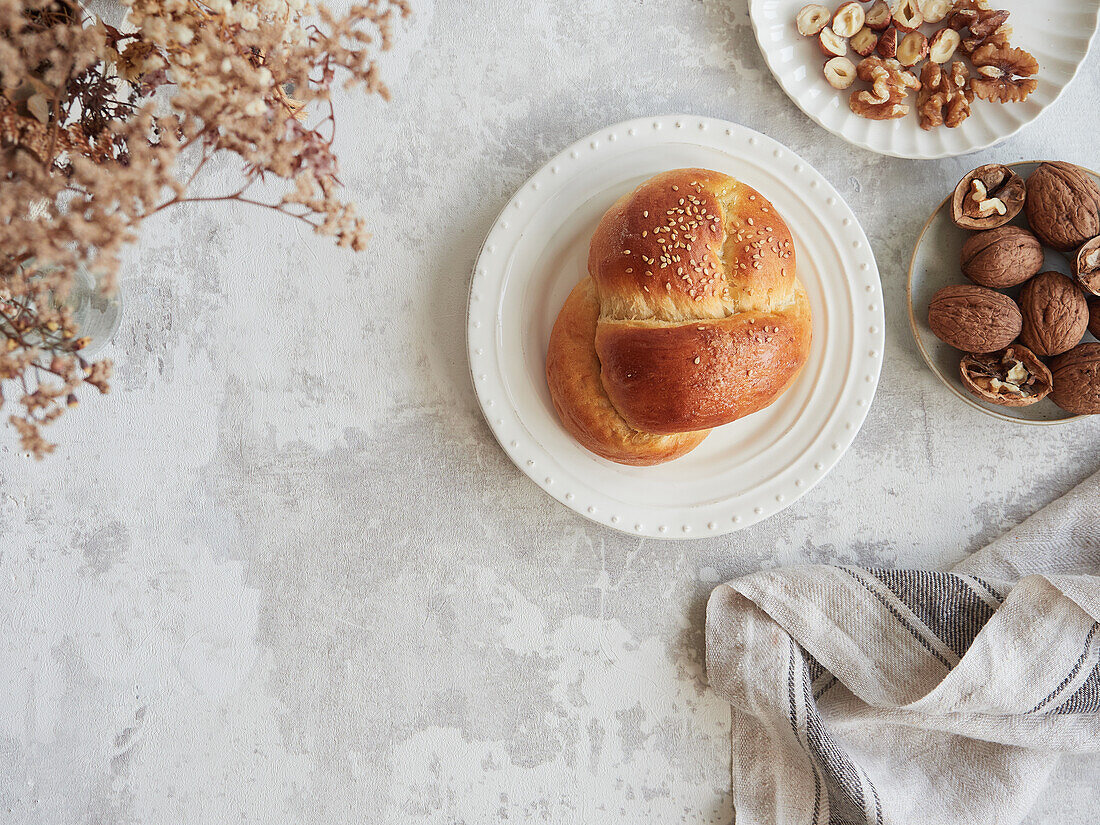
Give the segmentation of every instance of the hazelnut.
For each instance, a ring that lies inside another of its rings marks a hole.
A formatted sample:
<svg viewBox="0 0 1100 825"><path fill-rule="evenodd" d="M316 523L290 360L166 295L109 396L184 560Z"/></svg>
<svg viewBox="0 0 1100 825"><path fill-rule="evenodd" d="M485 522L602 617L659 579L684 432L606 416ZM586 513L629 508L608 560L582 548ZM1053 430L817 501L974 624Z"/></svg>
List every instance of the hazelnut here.
<svg viewBox="0 0 1100 825"><path fill-rule="evenodd" d="M987 354L966 354L960 362L960 377L967 390L981 399L994 404L1017 407L1034 404L1046 397L1051 391L1053 383L1051 372L1035 354L1022 345L1014 344L998 352Z"/></svg>
<svg viewBox="0 0 1100 825"><path fill-rule="evenodd" d="M961 41L961 37L956 30L949 28L940 28L933 36L929 43L929 59L937 63L942 64L949 62L955 53Z"/></svg>
<svg viewBox="0 0 1100 825"><path fill-rule="evenodd" d="M851 37L863 28L865 20L865 14L861 5L857 2L847 2L840 6L836 11L832 19L831 27L836 34L841 37Z"/></svg>
<svg viewBox="0 0 1100 825"><path fill-rule="evenodd" d="M875 51L878 41L878 35L870 28L865 26L850 39L850 44L854 52L865 57L871 54Z"/></svg>
<svg viewBox="0 0 1100 825"><path fill-rule="evenodd" d="M919 28L924 22L917 0L899 0L893 8L893 20L896 27L906 32L910 32Z"/></svg>
<svg viewBox="0 0 1100 825"><path fill-rule="evenodd" d="M844 56L847 51L847 41L839 36L829 27L824 27L818 36L820 46L822 53L829 57Z"/></svg>
<svg viewBox="0 0 1100 825"><path fill-rule="evenodd" d="M990 229L1005 225L1019 214L1025 203L1026 188L1023 179L1008 167L1000 164L988 164L974 169L961 179L954 191L952 198L952 217L957 226L966 229Z"/></svg>
<svg viewBox="0 0 1100 825"><path fill-rule="evenodd" d="M1100 235L1086 242L1078 249L1073 258L1072 263L1073 273L1082 287L1092 295L1100 296Z"/></svg>
<svg viewBox="0 0 1100 825"><path fill-rule="evenodd" d="M1079 415L1100 414L1100 343L1082 343L1054 359L1050 365L1054 386L1051 397L1058 406L1070 413Z"/></svg>
<svg viewBox="0 0 1100 825"><path fill-rule="evenodd" d="M924 22L932 24L940 23L948 14L952 10L953 0L919 0L918 7Z"/></svg>
<svg viewBox="0 0 1100 825"><path fill-rule="evenodd" d="M926 58L929 51L929 45L927 37L919 31L912 31L905 36L897 48L897 60L907 67L912 67Z"/></svg>
<svg viewBox="0 0 1100 825"><path fill-rule="evenodd" d="M880 37L876 49L879 55L885 59L892 59L896 57L898 44L898 32L896 28L890 27L885 30Z"/></svg>
<svg viewBox="0 0 1100 825"><path fill-rule="evenodd" d="M956 349L972 353L987 353L1002 349L1016 339L1020 332L1022 320L1019 309L1010 297L993 290L971 285L951 285L936 291L929 305L928 320L930 328L938 338Z"/></svg>
<svg viewBox="0 0 1100 825"><path fill-rule="evenodd" d="M830 20L830 12L825 6L818 4L810 4L803 7L796 15L796 26L799 33L805 36L817 36Z"/></svg>
<svg viewBox="0 0 1100 825"><path fill-rule="evenodd" d="M889 4L884 0L876 0L865 15L865 25L876 31L882 31L889 27L892 20L892 12Z"/></svg>
<svg viewBox="0 0 1100 825"><path fill-rule="evenodd" d="M1026 230L1016 226L1011 225L976 233L969 238L963 246L960 256L960 265L963 272L969 279L983 286L1000 289L1006 288L1020 284L1032 277L1042 268L1044 260L1043 248L1036 237Z"/></svg>
<svg viewBox="0 0 1100 825"><path fill-rule="evenodd" d="M840 90L847 89L855 82L857 74L855 65L846 57L835 57L825 63L824 68L824 74L827 81L833 88Z"/></svg>
<svg viewBox="0 0 1100 825"><path fill-rule="evenodd" d="M1083 293L1072 280L1058 272L1044 272L1029 280L1022 289L1018 299L1022 314L1023 322L1020 338L1023 343L1039 355L1045 357L1057 355L1067 351L1080 342L1086 331L1088 320L1088 307Z"/></svg>
<svg viewBox="0 0 1100 825"><path fill-rule="evenodd" d="M1026 187L1027 197L1026 208L1027 218L1032 229L1045 244L1063 252L1068 252L1100 234L1100 186L1087 172L1072 164L1061 162L1047 162L1042 164L1028 177Z"/></svg>

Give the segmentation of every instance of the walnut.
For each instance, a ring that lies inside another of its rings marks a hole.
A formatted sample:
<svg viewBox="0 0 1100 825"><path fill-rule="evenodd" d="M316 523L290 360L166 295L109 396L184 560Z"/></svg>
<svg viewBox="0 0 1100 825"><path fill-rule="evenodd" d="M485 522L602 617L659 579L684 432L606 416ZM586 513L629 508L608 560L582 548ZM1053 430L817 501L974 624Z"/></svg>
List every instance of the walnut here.
<svg viewBox="0 0 1100 825"><path fill-rule="evenodd" d="M965 387L973 394L990 403L1016 407L1034 404L1046 397L1052 391L1053 381L1051 372L1035 354L1022 345L1012 345L1001 351L989 354L966 354L960 364L960 376Z"/></svg>
<svg viewBox="0 0 1100 825"><path fill-rule="evenodd" d="M954 348L970 353L987 353L1002 349L1016 339L1021 329L1022 320L1020 311L1011 298L993 290L971 285L951 285L936 291L929 305L928 320L930 328L937 337Z"/></svg>
<svg viewBox="0 0 1100 825"><path fill-rule="evenodd" d="M1009 15L1007 11L990 9L984 0L960 0L947 18L947 26L959 32L961 42L960 47L965 54L970 55L978 48L988 42L1003 46L1008 44L1007 37L1011 30L1006 24Z"/></svg>
<svg viewBox="0 0 1100 825"><path fill-rule="evenodd" d="M1094 337L1100 339L1100 298L1094 298L1088 300L1089 313L1088 330Z"/></svg>
<svg viewBox="0 0 1100 825"><path fill-rule="evenodd" d="M905 102L910 90L920 88L920 82L896 60L871 56L863 59L856 68L859 79L872 84L872 89L854 91L850 98L850 107L853 112L868 119L879 120L900 118L908 114L910 107Z"/></svg>
<svg viewBox="0 0 1100 825"><path fill-rule="evenodd" d="M1054 359L1051 364L1054 387L1051 397L1060 407L1068 412L1079 415L1100 414L1100 343L1083 343Z"/></svg>
<svg viewBox="0 0 1100 825"><path fill-rule="evenodd" d="M1100 187L1089 173L1072 164L1061 162L1042 163L1029 177L1026 186L1026 213L1030 226L1045 244L1062 252L1068 252L1100 234Z"/></svg>
<svg viewBox="0 0 1100 825"><path fill-rule="evenodd" d="M949 70L944 71L939 63L929 61L924 66L921 73L921 87L918 93L917 102L920 125L922 129L929 130L945 124L950 128L958 127L970 114L970 103L972 96L968 87L969 73L965 65L960 61L953 62Z"/></svg>
<svg viewBox="0 0 1100 825"><path fill-rule="evenodd" d="M1037 354L1046 357L1058 355L1069 350L1080 342L1086 331L1088 320L1088 307L1083 293L1072 280L1060 273L1051 271L1037 275L1026 283L1020 293L1018 300L1023 320L1020 340Z"/></svg>
<svg viewBox="0 0 1100 825"><path fill-rule="evenodd" d="M960 265L963 272L969 279L983 286L999 289L1007 288L1024 282L1037 273L1043 266L1044 252L1038 239L1028 231L1016 226L1010 225L976 233L969 238L962 248L960 255Z"/></svg>
<svg viewBox="0 0 1100 825"><path fill-rule="evenodd" d="M1024 101L1037 87L1038 81L1033 77L1039 70L1038 62L1031 54L1022 49L987 42L971 53L971 61L975 67L975 76L972 82L972 90L981 99L1000 103Z"/></svg>
<svg viewBox="0 0 1100 825"><path fill-rule="evenodd" d="M999 164L987 164L973 170L963 177L957 185L952 196L952 218L956 225L965 229L992 229L1006 224L1017 216L1024 206L1026 189L1023 179L1007 166Z"/></svg>
<svg viewBox="0 0 1100 825"><path fill-rule="evenodd" d="M1100 296L1100 235L1088 241L1081 246L1074 255L1072 261L1073 272L1079 283L1086 291L1095 296Z"/></svg>

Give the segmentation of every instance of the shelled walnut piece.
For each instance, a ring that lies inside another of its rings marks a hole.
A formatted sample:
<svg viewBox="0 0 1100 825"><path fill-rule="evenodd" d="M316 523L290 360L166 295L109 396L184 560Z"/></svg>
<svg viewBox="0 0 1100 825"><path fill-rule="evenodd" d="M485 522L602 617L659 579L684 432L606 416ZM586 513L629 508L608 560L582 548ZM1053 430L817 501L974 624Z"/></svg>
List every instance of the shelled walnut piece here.
<svg viewBox="0 0 1100 825"><path fill-rule="evenodd" d="M1011 29L1007 25L1009 11L991 9L985 0L957 0L951 13L947 18L947 25L960 32L961 40L960 47L964 54L970 55L975 49L992 40L996 45L1007 45Z"/></svg>
<svg viewBox="0 0 1100 825"><path fill-rule="evenodd" d="M973 99L973 94L968 87L969 71L961 61L956 61L946 70L937 63L929 60L924 66L921 73L921 87L918 92L917 102L920 127L927 130L943 125L952 128L959 126L970 114L970 103Z"/></svg>
<svg viewBox="0 0 1100 825"><path fill-rule="evenodd" d="M857 90L851 94L849 104L853 112L868 119L879 120L893 119L904 117L910 110L910 106L905 102L910 90L920 89L920 81L896 60L871 56L863 59L857 66L857 75L859 79L872 84L871 90Z"/></svg>

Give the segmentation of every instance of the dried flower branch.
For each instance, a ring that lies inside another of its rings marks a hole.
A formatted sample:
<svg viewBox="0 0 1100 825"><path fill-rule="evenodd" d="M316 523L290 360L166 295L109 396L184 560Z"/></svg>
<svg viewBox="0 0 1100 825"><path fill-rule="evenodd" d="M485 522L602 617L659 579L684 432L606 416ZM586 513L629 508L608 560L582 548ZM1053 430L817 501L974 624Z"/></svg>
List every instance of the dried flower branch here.
<svg viewBox="0 0 1100 825"><path fill-rule="evenodd" d="M9 415L23 449L39 458L53 450L40 431L76 402L76 391L87 384L107 393L111 363L87 361L79 352L86 346L65 300L81 267L96 273L108 289L115 284L122 245L133 242L141 221L169 207L196 201L231 201L267 208L303 222L343 247L361 251L370 236L354 206L338 198L337 160L332 148L335 119L331 98L336 81L389 99L374 57L391 46L395 21L411 12L406 0L368 0L342 16L297 0L122 0L129 10L126 32L106 24L74 0L0 0L0 407L14 390L16 410ZM208 163L223 155L241 162L240 184L222 195L191 196L188 189ZM271 177L291 183L286 193L274 201L253 194L255 186Z"/></svg>

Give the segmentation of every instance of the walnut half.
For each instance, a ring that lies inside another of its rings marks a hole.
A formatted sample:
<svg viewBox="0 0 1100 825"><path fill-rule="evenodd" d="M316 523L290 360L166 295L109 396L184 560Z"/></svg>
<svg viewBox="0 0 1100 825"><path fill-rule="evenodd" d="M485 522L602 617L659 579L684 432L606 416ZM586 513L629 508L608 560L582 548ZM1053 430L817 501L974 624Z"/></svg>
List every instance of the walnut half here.
<svg viewBox="0 0 1100 825"><path fill-rule="evenodd" d="M989 354L969 354L963 357L960 366L960 377L967 390L984 401L998 405L1018 407L1034 404L1046 397L1052 391L1053 381L1050 369L1032 352L1022 345L1012 345L1003 350Z"/></svg>
<svg viewBox="0 0 1100 825"><path fill-rule="evenodd" d="M1037 81L1034 76L1039 70L1038 62L1031 54L1022 49L993 43L986 43L973 52L971 60L975 67L975 76L971 84L975 95L984 100L1003 103L1010 102L1023 102L1037 87Z"/></svg>

